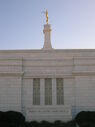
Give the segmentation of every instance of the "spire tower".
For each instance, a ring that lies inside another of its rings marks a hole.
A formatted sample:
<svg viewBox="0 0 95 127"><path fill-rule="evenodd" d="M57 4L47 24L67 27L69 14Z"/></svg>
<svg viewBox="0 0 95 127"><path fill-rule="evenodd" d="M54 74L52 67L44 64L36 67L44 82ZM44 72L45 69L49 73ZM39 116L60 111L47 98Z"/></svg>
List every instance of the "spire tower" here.
<svg viewBox="0 0 95 127"><path fill-rule="evenodd" d="M46 17L46 24L44 26L44 31L43 29L44 37L44 43L43 50L51 50L52 49L51 40L51 26L52 25L48 24L48 12L47 9L45 13Z"/></svg>

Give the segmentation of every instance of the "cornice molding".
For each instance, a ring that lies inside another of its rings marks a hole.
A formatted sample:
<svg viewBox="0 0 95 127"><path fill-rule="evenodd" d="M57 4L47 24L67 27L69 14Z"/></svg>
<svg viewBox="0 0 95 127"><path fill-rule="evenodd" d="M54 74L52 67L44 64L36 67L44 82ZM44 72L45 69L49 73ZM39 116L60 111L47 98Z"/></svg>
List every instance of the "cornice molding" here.
<svg viewBox="0 0 95 127"><path fill-rule="evenodd" d="M0 61L4 61L9 60L11 61L12 60L16 61L14 60L18 61L22 61L24 59L21 57L16 58L14 57L8 57L10 58L6 57L0 57Z"/></svg>
<svg viewBox="0 0 95 127"><path fill-rule="evenodd" d="M0 76L23 76L24 74L24 72L0 72Z"/></svg>
<svg viewBox="0 0 95 127"><path fill-rule="evenodd" d="M23 49L21 50L0 50L0 53L34 53L32 52L37 53L45 53L50 52L48 53L55 52L59 52L57 53L63 52L72 53L70 52L75 53L88 52L95 52L95 49L59 49L49 50L35 49L29 49L25 50L27 49Z"/></svg>
<svg viewBox="0 0 95 127"><path fill-rule="evenodd" d="M28 74L24 75L23 79L24 78L25 79L38 78L74 78L74 76L70 74L66 74L68 75L65 74L66 75L61 74L46 74L42 75L44 74L40 74L36 75L38 74L34 75L30 74L31 75Z"/></svg>
<svg viewBox="0 0 95 127"><path fill-rule="evenodd" d="M73 71L72 75L75 76L95 76L95 72L86 72L88 71L83 72L79 72L75 71L76 72Z"/></svg>

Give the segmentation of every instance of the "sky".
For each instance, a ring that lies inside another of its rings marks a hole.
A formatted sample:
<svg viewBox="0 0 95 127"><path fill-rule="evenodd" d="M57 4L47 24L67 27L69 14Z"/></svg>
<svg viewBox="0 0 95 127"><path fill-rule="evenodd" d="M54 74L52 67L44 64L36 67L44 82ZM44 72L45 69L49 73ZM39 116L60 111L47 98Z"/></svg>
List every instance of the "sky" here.
<svg viewBox="0 0 95 127"><path fill-rule="evenodd" d="M95 0L0 0L0 50L19 49L40 49L43 47L44 41L43 26L46 22L45 16L42 12L46 10L47 9L48 10L49 20L49 24L51 24L52 31L51 34L51 39L52 47L56 49L95 49Z"/></svg>

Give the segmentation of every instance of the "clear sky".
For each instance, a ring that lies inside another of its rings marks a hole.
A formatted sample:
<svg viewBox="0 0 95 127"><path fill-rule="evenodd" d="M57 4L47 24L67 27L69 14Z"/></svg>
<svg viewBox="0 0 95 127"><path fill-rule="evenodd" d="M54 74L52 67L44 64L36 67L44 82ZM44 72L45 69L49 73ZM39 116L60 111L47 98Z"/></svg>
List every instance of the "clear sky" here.
<svg viewBox="0 0 95 127"><path fill-rule="evenodd" d="M46 10L47 8L49 15L49 22L51 25L52 29L52 33L51 38L52 46L56 49L74 49L95 48L95 0L0 0L0 49L40 49L43 47L44 39L43 30L43 26L45 23L45 15L41 12Z"/></svg>

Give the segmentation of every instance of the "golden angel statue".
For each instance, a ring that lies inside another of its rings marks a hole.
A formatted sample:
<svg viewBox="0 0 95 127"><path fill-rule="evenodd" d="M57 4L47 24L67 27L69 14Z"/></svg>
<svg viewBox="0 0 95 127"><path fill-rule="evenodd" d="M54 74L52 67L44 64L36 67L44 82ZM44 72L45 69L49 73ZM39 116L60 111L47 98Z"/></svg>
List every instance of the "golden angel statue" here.
<svg viewBox="0 0 95 127"><path fill-rule="evenodd" d="M45 13L46 17L46 22L48 25L48 13L47 9Z"/></svg>
<svg viewBox="0 0 95 127"><path fill-rule="evenodd" d="M48 25L48 11L47 10L42 12L43 13L44 13L46 17L46 22Z"/></svg>

